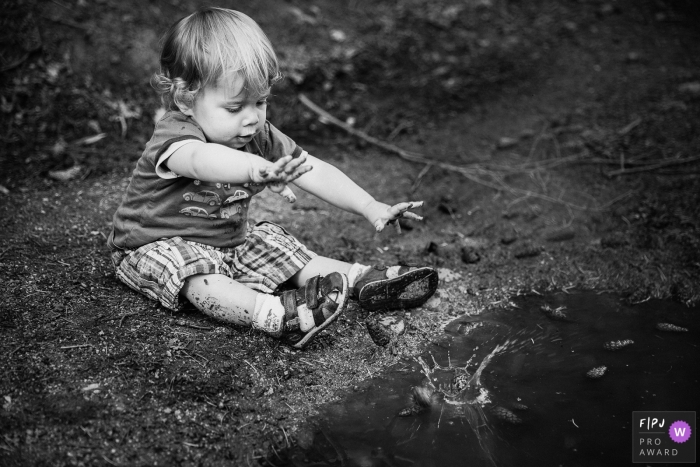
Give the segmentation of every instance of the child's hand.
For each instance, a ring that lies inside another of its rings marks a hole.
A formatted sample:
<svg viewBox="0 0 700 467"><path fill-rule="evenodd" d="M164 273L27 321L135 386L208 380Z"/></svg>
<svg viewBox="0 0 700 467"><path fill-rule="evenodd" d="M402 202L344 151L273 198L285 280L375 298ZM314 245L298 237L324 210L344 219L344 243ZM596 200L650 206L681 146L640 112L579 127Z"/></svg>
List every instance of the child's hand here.
<svg viewBox="0 0 700 467"><path fill-rule="evenodd" d="M312 166L303 164L306 162L306 154L301 154L303 155L295 159L290 156L286 156L273 163L263 160L263 164L252 172L251 176L254 183L279 183L286 184L295 180L305 173L311 170ZM284 190L279 189L278 193Z"/></svg>
<svg viewBox="0 0 700 467"><path fill-rule="evenodd" d="M267 188L283 197L290 203L294 203L297 199L293 191L289 187L286 183L278 182L273 182L268 184L267 183Z"/></svg>
<svg viewBox="0 0 700 467"><path fill-rule="evenodd" d="M398 221L401 218L405 218L418 220L422 220L422 217L408 210L423 206L423 201L405 202L399 203L393 206L383 203L374 201L368 208L368 213L366 217L374 226L377 232L381 232L387 224L392 223L396 226L397 232L400 233L401 231Z"/></svg>

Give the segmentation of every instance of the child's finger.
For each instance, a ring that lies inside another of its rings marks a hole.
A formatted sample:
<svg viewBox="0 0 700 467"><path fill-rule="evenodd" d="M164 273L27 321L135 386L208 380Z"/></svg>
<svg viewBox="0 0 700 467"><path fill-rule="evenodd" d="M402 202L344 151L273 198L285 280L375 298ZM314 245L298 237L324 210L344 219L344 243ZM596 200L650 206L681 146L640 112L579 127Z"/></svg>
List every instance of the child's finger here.
<svg viewBox="0 0 700 467"><path fill-rule="evenodd" d="M398 219L391 222L394 224L397 234L401 234L401 227L399 222Z"/></svg>
<svg viewBox="0 0 700 467"><path fill-rule="evenodd" d="M418 220L423 220L423 217L414 213L410 212L404 212L402 216L404 218Z"/></svg>
<svg viewBox="0 0 700 467"><path fill-rule="evenodd" d="M284 178L286 182L290 182L297 179L298 178L304 174L312 170L314 166L305 165L300 167L293 173L285 175Z"/></svg>
<svg viewBox="0 0 700 467"><path fill-rule="evenodd" d="M301 157L295 158L290 161L285 165L284 170L287 173L292 173L299 167L303 165L306 161L306 157L307 156L303 155Z"/></svg>
<svg viewBox="0 0 700 467"><path fill-rule="evenodd" d="M292 156L286 156L281 158L274 163L268 173L274 176L278 176L285 172L286 167L292 158Z"/></svg>
<svg viewBox="0 0 700 467"><path fill-rule="evenodd" d="M376 221L375 221L374 225L376 232L380 232L384 229L385 223L385 222L380 219Z"/></svg>

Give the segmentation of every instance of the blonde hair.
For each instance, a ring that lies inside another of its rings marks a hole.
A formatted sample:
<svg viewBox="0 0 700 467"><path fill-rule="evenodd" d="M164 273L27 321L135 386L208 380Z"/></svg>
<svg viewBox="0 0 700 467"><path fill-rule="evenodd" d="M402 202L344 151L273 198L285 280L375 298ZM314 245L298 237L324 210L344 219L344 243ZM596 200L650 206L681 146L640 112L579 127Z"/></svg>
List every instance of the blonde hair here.
<svg viewBox="0 0 700 467"><path fill-rule="evenodd" d="M154 75L152 83L161 95L164 106L171 110L176 110L179 104L191 107L198 92L206 86L217 83L219 79L239 76L243 78L245 92L251 95L264 95L274 83L281 79L277 58L269 40L257 24L245 14L229 9L206 7L174 23L165 34L160 59L160 72Z"/></svg>

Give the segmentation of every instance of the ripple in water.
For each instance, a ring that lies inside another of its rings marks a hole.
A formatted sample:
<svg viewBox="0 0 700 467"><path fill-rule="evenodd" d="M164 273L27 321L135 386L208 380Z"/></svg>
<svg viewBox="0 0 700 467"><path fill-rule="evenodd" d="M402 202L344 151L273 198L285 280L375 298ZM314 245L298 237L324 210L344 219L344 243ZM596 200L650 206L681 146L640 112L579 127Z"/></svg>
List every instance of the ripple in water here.
<svg viewBox="0 0 700 467"><path fill-rule="evenodd" d="M487 312L475 317L462 317L447 325L445 338L420 358L402 363L382 378L376 378L368 389L326 407L317 422L313 443L309 449L293 448L272 461L277 465L310 466L334 465L370 467L399 466L581 466L627 464L631 462L632 411L660 410L697 411L699 387L697 364L700 354L700 309L663 301L651 301L635 306L624 305L617 296L586 293L517 298L516 308Z"/></svg>

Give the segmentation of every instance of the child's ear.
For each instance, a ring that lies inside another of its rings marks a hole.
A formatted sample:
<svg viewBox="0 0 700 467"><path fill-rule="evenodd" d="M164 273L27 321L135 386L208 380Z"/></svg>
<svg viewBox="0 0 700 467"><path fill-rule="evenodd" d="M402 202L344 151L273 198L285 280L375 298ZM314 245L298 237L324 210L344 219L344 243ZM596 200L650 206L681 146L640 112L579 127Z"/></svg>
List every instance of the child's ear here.
<svg viewBox="0 0 700 467"><path fill-rule="evenodd" d="M178 100L174 100L176 105L180 111L181 112L187 116L192 117L194 116L192 107L191 107L184 103Z"/></svg>

